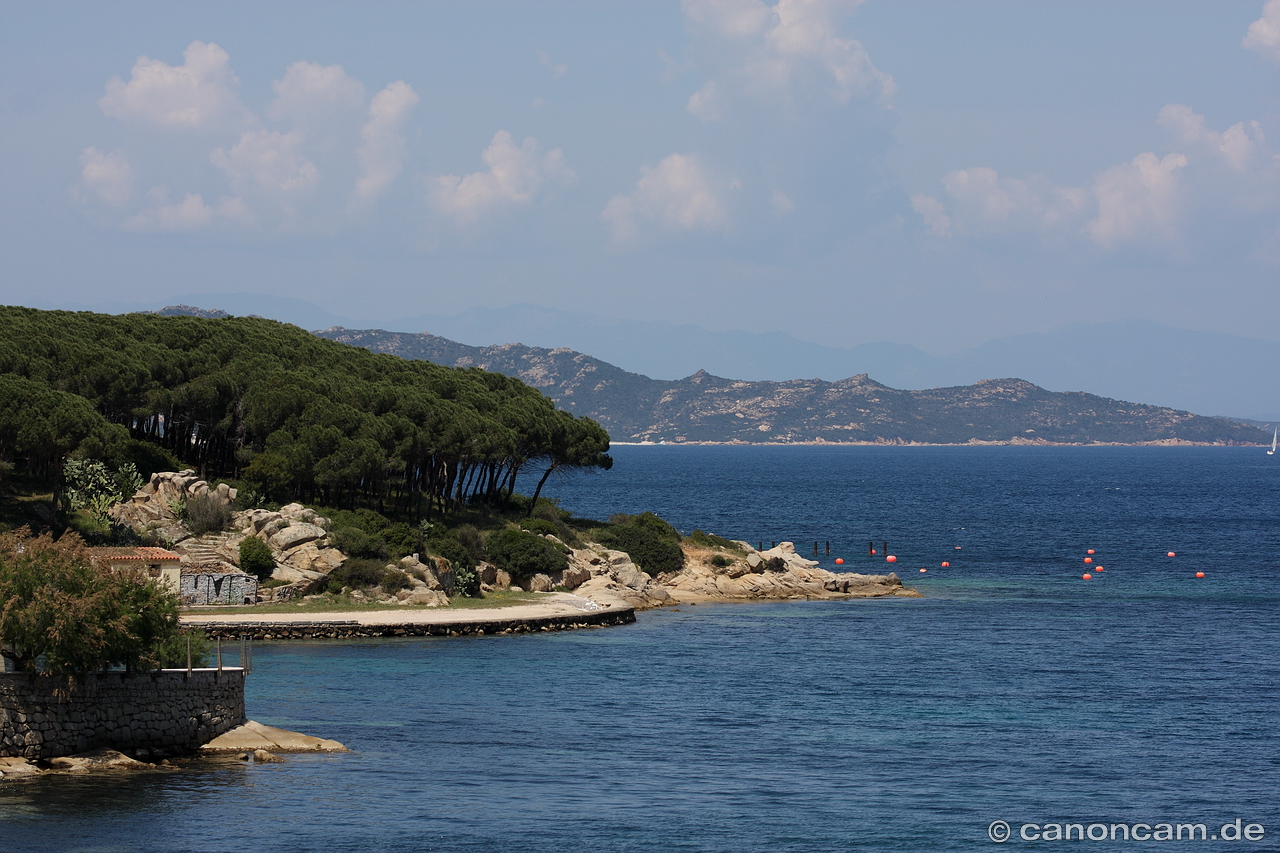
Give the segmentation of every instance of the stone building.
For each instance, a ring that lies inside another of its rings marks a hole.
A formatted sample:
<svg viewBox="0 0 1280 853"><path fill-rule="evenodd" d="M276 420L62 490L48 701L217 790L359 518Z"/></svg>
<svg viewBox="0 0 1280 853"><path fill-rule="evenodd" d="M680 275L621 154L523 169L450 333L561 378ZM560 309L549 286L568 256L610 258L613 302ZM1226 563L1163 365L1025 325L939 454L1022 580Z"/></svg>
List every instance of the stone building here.
<svg viewBox="0 0 1280 853"><path fill-rule="evenodd" d="M222 562L206 562L183 565L181 569L180 586L180 599L184 605L237 605L252 604L256 602L258 579Z"/></svg>

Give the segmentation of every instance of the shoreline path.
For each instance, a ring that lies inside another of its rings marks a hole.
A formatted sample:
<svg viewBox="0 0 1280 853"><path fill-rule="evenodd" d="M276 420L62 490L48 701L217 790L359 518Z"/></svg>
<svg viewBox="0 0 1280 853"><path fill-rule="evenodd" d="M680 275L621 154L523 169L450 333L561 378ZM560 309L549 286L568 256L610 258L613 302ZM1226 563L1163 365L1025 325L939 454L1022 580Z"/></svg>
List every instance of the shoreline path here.
<svg viewBox="0 0 1280 853"><path fill-rule="evenodd" d="M187 611L180 616L181 624L196 627L232 628L237 625L260 627L326 624L375 628L398 626L480 626L490 624L561 622L567 619L595 617L589 620L593 622L601 616L634 612L632 607L622 602L602 604L570 593L558 592L539 594L539 601L494 608L434 608L402 607L384 610L282 613L256 613L251 609L239 612L215 611Z"/></svg>

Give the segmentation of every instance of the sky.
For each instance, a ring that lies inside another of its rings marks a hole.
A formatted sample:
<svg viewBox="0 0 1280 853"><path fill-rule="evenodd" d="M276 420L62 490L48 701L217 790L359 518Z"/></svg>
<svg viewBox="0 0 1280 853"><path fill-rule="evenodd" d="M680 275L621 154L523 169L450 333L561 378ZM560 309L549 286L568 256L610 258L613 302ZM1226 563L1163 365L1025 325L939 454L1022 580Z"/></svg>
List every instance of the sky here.
<svg viewBox="0 0 1280 853"><path fill-rule="evenodd" d="M832 347L893 340L941 355L1009 335L1129 318L1277 342L1280 329L1280 2L841 0L598 2L3 3L0 19L0 302L48 308L162 301L184 293L256 293L300 299L378 327L400 318L526 303L619 319L787 335Z"/></svg>

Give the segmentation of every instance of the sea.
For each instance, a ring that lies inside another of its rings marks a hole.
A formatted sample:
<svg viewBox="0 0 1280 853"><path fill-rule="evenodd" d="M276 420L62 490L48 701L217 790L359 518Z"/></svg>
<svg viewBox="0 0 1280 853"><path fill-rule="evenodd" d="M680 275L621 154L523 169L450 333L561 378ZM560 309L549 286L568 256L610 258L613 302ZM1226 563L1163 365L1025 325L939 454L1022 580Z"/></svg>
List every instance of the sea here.
<svg viewBox="0 0 1280 853"><path fill-rule="evenodd" d="M169 772L0 782L0 851L460 851L593 851L953 851L1071 847L1090 849L1280 850L1280 459L1255 448L995 447L739 447L616 446L614 469L552 479L546 492L581 518L654 511L687 534L695 528L758 545L788 541L826 568L875 573L894 570L924 597L699 605L642 612L631 626L523 636L257 643L247 689L248 714L258 721L344 742L350 754L292 756L281 764L193 765Z"/></svg>

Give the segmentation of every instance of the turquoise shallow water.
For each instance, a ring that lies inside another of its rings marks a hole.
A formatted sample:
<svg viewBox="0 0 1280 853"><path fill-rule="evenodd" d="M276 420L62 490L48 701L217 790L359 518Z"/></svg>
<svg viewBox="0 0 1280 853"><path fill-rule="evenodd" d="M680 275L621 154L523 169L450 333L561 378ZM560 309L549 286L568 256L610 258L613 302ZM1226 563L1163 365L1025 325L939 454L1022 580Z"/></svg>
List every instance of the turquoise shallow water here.
<svg viewBox="0 0 1280 853"><path fill-rule="evenodd" d="M1015 837L1022 822L1204 822L1213 829L1237 817L1267 827L1264 842L1196 842L1195 850L1280 850L1279 623L1277 469L1260 451L1227 449L619 448L615 471L553 486L582 516L653 509L687 531L694 526L749 540L831 541L853 569L885 568L865 556L867 538L888 539L902 573L927 599L699 606L643 613L635 626L514 637L257 645L248 698L251 717L343 741L357 750L351 755L293 757L285 764L198 770L112 780L63 778L0 786L0 849L105 851L440 850L910 851L992 849L986 827L999 817L1014 825L1015 839L999 849L1039 847ZM1107 571L1089 583L1079 579L1087 546ZM1090 842L1089 849L1125 849L1139 842Z"/></svg>

